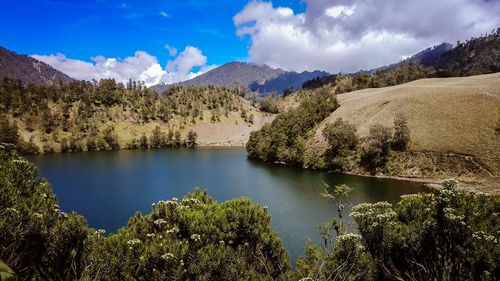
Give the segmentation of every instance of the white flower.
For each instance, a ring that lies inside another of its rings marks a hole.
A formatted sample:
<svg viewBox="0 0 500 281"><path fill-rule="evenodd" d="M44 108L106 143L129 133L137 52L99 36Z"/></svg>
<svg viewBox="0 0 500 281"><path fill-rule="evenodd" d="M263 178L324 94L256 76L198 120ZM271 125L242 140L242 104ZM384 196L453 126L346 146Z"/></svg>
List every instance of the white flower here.
<svg viewBox="0 0 500 281"><path fill-rule="evenodd" d="M199 204L201 202L198 199L194 198L187 198L189 199L184 199L183 201L183 205L184 203L187 204L191 203L195 204Z"/></svg>
<svg viewBox="0 0 500 281"><path fill-rule="evenodd" d="M38 218L43 218L43 215L39 213L34 213L33 215Z"/></svg>
<svg viewBox="0 0 500 281"><path fill-rule="evenodd" d="M6 212L11 212L17 214L20 212L16 209L14 208L6 208Z"/></svg>
<svg viewBox="0 0 500 281"><path fill-rule="evenodd" d="M199 241L201 240L201 236L198 234L192 234L191 237L191 239L195 241Z"/></svg>
<svg viewBox="0 0 500 281"><path fill-rule="evenodd" d="M129 240L127 243L127 244L132 246L135 245L142 243L140 242L142 241L136 238L133 239Z"/></svg>
<svg viewBox="0 0 500 281"><path fill-rule="evenodd" d="M167 223L164 219L158 219L154 221L154 224L158 225L159 226L160 226Z"/></svg>
<svg viewBox="0 0 500 281"><path fill-rule="evenodd" d="M163 254L161 257L165 260L173 259L174 257L175 256L171 253L165 253L167 254Z"/></svg>
<svg viewBox="0 0 500 281"><path fill-rule="evenodd" d="M150 238L148 237L153 237L156 235L153 233L147 233L149 234L146 234L146 237Z"/></svg>
<svg viewBox="0 0 500 281"><path fill-rule="evenodd" d="M179 229L175 227L172 228L166 231L166 233L175 233L179 232Z"/></svg>

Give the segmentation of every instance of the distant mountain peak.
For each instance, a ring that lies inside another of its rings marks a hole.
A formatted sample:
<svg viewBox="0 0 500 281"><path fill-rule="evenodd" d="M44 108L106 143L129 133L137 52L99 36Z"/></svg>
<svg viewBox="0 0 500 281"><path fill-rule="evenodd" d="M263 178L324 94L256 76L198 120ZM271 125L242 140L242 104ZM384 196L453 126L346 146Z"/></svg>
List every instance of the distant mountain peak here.
<svg viewBox="0 0 500 281"><path fill-rule="evenodd" d="M399 62L371 70L368 72L375 73L373 72L384 70L396 68L402 65L413 63L418 63L427 66L431 65L434 62L439 58L445 53L453 49L454 45L446 42L441 43L441 44L433 46L421 51L414 55Z"/></svg>
<svg viewBox="0 0 500 281"><path fill-rule="evenodd" d="M273 92L280 94L286 89L290 88L299 89L303 82L316 77L328 75L328 73L319 71L298 73L293 71L291 72L273 68L267 65L262 65L249 62L229 62L220 66L190 80L178 84L181 85L204 86L212 85L213 86L223 86L230 87L241 86L263 95ZM151 88L158 92L164 92L170 85L159 84Z"/></svg>
<svg viewBox="0 0 500 281"><path fill-rule="evenodd" d="M21 55L0 46L0 79L7 77L14 79L18 79L27 84L45 85L60 82L67 83L74 80L67 75L53 68L47 64L26 55Z"/></svg>

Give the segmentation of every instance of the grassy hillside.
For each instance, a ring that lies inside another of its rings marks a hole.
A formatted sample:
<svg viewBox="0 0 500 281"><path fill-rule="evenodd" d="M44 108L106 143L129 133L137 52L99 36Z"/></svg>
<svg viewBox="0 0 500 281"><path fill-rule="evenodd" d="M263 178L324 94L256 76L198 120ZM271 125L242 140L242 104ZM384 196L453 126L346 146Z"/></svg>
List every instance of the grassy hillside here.
<svg viewBox="0 0 500 281"><path fill-rule="evenodd" d="M489 171L475 171L479 173L491 174L499 179L500 173L500 135L498 131L500 114L500 73L460 78L446 78L424 79L401 85L391 87L375 89L368 89L337 95L340 107L324 120L308 143L308 150L322 155L327 149L327 144L322 134L325 124L332 123L339 118L349 121L357 126L358 133L361 138L368 136L370 127L376 124L391 126L396 115L401 114L406 117L411 135L409 150L415 152L430 152L448 157L459 157L463 155L465 160L475 161ZM406 162L414 162L420 157L423 162L419 165L415 162L413 169L423 170L425 166L432 165L433 161L422 155L414 155L410 159L404 158ZM422 171L413 171L416 176L422 175ZM441 176L462 176L445 173ZM403 175L411 176L411 172L407 171Z"/></svg>

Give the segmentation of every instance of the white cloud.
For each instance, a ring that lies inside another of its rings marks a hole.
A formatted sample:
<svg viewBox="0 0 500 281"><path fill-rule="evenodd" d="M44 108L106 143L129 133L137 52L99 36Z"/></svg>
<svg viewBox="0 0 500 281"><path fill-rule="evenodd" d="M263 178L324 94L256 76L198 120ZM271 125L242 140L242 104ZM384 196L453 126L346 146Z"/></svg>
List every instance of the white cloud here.
<svg viewBox="0 0 500 281"><path fill-rule="evenodd" d="M337 6L335 6L327 9L326 10L326 15L336 18L342 15L347 16L351 16L354 12L354 8L356 7Z"/></svg>
<svg viewBox="0 0 500 281"><path fill-rule="evenodd" d="M248 36L252 39L248 54L251 61L285 69L298 71L319 69L334 72L348 72L373 68L398 61L407 56L444 41L454 42L489 32L500 25L500 1L470 0L415 0L393 1L357 0L304 0L307 6L305 13L295 13L288 7L274 7L271 2L254 1L247 4L233 19L239 36Z"/></svg>
<svg viewBox="0 0 500 281"><path fill-rule="evenodd" d="M165 17L169 17L169 14L167 12L163 11L161 11L160 14L160 16Z"/></svg>
<svg viewBox="0 0 500 281"><path fill-rule="evenodd" d="M174 47L173 47L168 44L167 44L163 47L168 50L170 56L175 56L177 54L178 50Z"/></svg>
<svg viewBox="0 0 500 281"><path fill-rule="evenodd" d="M198 48L187 46L178 56L173 59L168 61L165 70L155 57L143 51L136 51L134 55L123 59L115 58L108 58L101 56L92 57L92 62L89 62L68 58L63 54L47 55L32 55L34 58L44 62L74 78L81 80L98 80L106 78L112 78L119 82L124 83L130 79L140 81L144 81L147 86L155 85L161 82L169 84L183 81L200 75L215 67L206 65L207 59ZM177 52L175 49L169 46L169 54L174 57ZM198 71L193 70L199 68Z"/></svg>

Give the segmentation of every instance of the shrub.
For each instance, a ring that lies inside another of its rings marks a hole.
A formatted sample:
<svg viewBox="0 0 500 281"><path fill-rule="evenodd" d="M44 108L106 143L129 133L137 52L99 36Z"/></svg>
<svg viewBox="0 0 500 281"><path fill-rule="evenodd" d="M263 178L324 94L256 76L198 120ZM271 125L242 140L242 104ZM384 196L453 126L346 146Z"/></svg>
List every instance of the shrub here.
<svg viewBox="0 0 500 281"><path fill-rule="evenodd" d="M400 201L395 204L381 202L369 204L365 203L354 207L351 214L358 226L359 234L348 233L337 237L333 249L326 247L319 247L309 243L306 247L306 255L297 260L297 269L294 275L295 279L330 280L448 280L452 281L469 280L496 280L499 272L500 247L498 247L498 233L500 229L500 203L498 198L461 190L454 181L444 181L441 189L435 193L418 194L402 196Z"/></svg>
<svg viewBox="0 0 500 281"><path fill-rule="evenodd" d="M392 132L391 128L378 124L377 124L370 127L369 132L369 136L365 140L363 146L361 150L361 164L367 168L371 170L375 170L379 168L384 168L388 161L391 149L392 137Z"/></svg>
<svg viewBox="0 0 500 281"><path fill-rule="evenodd" d="M180 201L174 198L170 201L161 201L153 206L151 213L147 215L136 214L130 220L127 226L106 239L99 240L92 257L93 266L89 274L90 279L101 278L105 280L140 279L147 280L163 280L167 279L184 280L236 280L242 278L257 280L269 280L280 277L289 270L286 251L277 235L271 230L270 217L264 209L252 203L247 199L236 199L219 204L202 191L196 190Z"/></svg>
<svg viewBox="0 0 500 281"><path fill-rule="evenodd" d="M196 141L198 136L196 132L192 130L190 130L187 135L187 146L192 148L196 146L197 145Z"/></svg>
<svg viewBox="0 0 500 281"><path fill-rule="evenodd" d="M177 129L174 133L173 144L173 146L178 148L181 147L182 147L182 139L181 132L178 130Z"/></svg>
<svg viewBox="0 0 500 281"><path fill-rule="evenodd" d="M120 146L118 142L118 138L117 134L114 133L114 126L109 126L104 130L103 139L104 141L107 145L108 150L116 150L120 149Z"/></svg>
<svg viewBox="0 0 500 281"><path fill-rule="evenodd" d="M329 148L327 152L327 157L330 163L332 163L335 168L341 168L345 165L342 163L344 158L347 156L350 150L354 150L358 144L358 140L357 129L355 125L343 120L339 118L332 124L327 124L322 132L329 145Z"/></svg>
<svg viewBox="0 0 500 281"><path fill-rule="evenodd" d="M275 114L279 113L279 109L277 99L273 96L272 95L261 101L260 106L260 110L266 112L272 113Z"/></svg>
<svg viewBox="0 0 500 281"><path fill-rule="evenodd" d="M148 139L144 133L139 140L139 147L142 149L148 149L149 145Z"/></svg>
<svg viewBox="0 0 500 281"><path fill-rule="evenodd" d="M392 145L392 148L397 151L406 151L410 142L410 131L407 122L406 118L402 115L398 114L395 119L394 122L394 133Z"/></svg>
<svg viewBox="0 0 500 281"><path fill-rule="evenodd" d="M7 116L5 115L1 115L0 118L0 143L7 143L15 145L19 142L20 137L18 133L18 128L16 123L14 122L10 122Z"/></svg>
<svg viewBox="0 0 500 281"><path fill-rule="evenodd" d="M156 149L164 147L167 145L167 135L163 132L162 132L160 127L158 126L156 126L153 130L150 137L149 144L151 148L156 148Z"/></svg>
<svg viewBox="0 0 500 281"><path fill-rule="evenodd" d="M22 280L76 280L80 278L85 268L85 261L89 253L90 241L88 237L91 232L87 226L84 218L75 214L67 214L60 211L50 185L44 180L40 179L37 168L32 164L19 157L9 147L1 146L0 151L0 258L6 262L18 276Z"/></svg>
<svg viewBox="0 0 500 281"><path fill-rule="evenodd" d="M497 214L500 208L498 199L457 189L457 184L452 181L445 181L441 190L436 194L423 194L403 196L400 202L394 205L388 203L362 204L355 207L351 215L359 226L359 230L365 242L365 246L376 262L379 272L387 279L396 280L400 279L421 280L493 280L498 276L500 251L498 244L498 233L500 229L500 219Z"/></svg>

